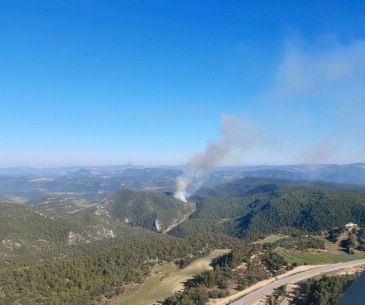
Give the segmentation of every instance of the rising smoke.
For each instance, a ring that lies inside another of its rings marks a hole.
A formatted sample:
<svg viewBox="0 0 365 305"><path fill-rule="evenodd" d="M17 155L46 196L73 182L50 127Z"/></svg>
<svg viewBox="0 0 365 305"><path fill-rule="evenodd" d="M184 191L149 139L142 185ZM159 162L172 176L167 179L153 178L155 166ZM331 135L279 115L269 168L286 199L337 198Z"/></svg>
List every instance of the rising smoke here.
<svg viewBox="0 0 365 305"><path fill-rule="evenodd" d="M228 155L235 149L238 149L241 153L255 145L258 139L258 134L256 129L251 122L245 121L235 116L225 115L222 117L220 130L221 134L221 138L208 144L204 151L193 155L193 156L184 168L183 173L177 180L175 198L186 202L189 195L190 195L200 187L215 167L223 163Z"/></svg>
<svg viewBox="0 0 365 305"><path fill-rule="evenodd" d="M260 117L270 118L260 126L265 131L265 138L273 136L277 146L276 150L271 148L269 154L263 162L267 162L280 164L284 161L289 163L354 162L363 158L364 141L363 132L365 125L365 40L357 40L347 43L342 43L335 40L323 41L319 40L315 44L304 41L290 41L285 44L286 48L282 59L277 68L276 74L271 78L275 81L254 99ZM187 197L199 188L215 167L223 163L232 150L237 149L243 153L252 153L251 147L256 144L267 146L271 144L258 139L252 124L233 116L223 116L221 126L221 138L209 144L203 152L194 155L185 167L183 175L178 178L175 197L185 201ZM254 156L256 163L258 156Z"/></svg>

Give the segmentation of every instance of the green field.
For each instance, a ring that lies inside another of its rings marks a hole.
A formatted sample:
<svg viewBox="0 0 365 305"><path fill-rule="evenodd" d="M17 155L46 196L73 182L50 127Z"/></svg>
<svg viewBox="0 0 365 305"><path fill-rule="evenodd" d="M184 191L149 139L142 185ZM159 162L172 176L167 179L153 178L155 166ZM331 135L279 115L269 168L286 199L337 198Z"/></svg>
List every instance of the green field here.
<svg viewBox="0 0 365 305"><path fill-rule="evenodd" d="M313 265L318 264L327 264L332 263L341 262L365 258L365 252L361 251L355 251L355 253L350 255L345 252L340 250L337 245L332 243L328 241L322 237L317 237L325 240L325 251L306 251L284 250L280 250L279 253L290 263L296 263L300 265L307 264Z"/></svg>
<svg viewBox="0 0 365 305"><path fill-rule="evenodd" d="M124 305L147 305L156 303L163 300L177 291L183 288L183 283L187 280L198 274L211 268L210 266L211 260L226 253L230 250L215 250L207 256L194 260L190 265L183 269L179 269L176 265L171 263L157 266L153 269L151 274L141 286L130 294L119 298L114 301L113 304Z"/></svg>

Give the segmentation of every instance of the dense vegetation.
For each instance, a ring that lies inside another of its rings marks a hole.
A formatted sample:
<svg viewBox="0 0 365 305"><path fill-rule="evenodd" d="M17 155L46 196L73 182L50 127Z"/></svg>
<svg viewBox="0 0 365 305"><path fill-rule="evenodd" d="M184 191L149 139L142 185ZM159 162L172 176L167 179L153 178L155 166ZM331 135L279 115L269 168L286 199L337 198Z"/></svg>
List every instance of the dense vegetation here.
<svg viewBox="0 0 365 305"><path fill-rule="evenodd" d="M147 228L151 230L160 231L166 230L170 226L176 224L187 214L193 211L193 206L178 200L164 193L156 192L140 192L129 190L124 190L116 193L109 197L106 201L102 203L103 206L112 218L121 220L128 224L135 226L139 226Z"/></svg>
<svg viewBox="0 0 365 305"><path fill-rule="evenodd" d="M301 183L291 183L287 181L274 181L267 179L260 179L247 178L228 183L211 190L206 188L201 190L191 199L197 201L197 210L189 220L170 233L176 236L188 236L196 232L215 233L219 232L250 240L258 239L275 232L288 233L296 233L301 232L316 233L339 226L343 226L350 221L360 224L365 224L365 195L360 192L355 192L347 190L337 189L332 185L327 187L322 186L318 187Z"/></svg>
<svg viewBox="0 0 365 305"><path fill-rule="evenodd" d="M149 271L150 267L158 262L175 260L177 258L183 258L189 255L197 253L188 242L174 238L138 229L126 228L125 234L118 238L96 242L92 244L66 250L64 254L46 262L41 262L28 266L20 262L12 267L0 269L0 285L1 289L0 304L22 304L26 305L37 304L89 304L92 299L102 293L111 294L120 293L124 284L131 282L141 282Z"/></svg>
<svg viewBox="0 0 365 305"><path fill-rule="evenodd" d="M191 238L181 239L162 234L155 233L145 229L132 227L119 219L120 215L116 207L110 208L110 201L106 200L103 205L62 209L43 205L34 207L9 203L0 203L0 279L0 304L18 304L22 305L41 304L90 304L94 299L96 303L100 294L109 297L123 292L126 284L142 282L153 265L160 262L175 261L182 266L186 266L194 257L204 255L214 247L228 247L237 242L235 239L222 235L208 237L198 235ZM170 197L157 193L155 198ZM151 199L151 206L145 210L158 206L158 201L154 207ZM145 194L139 198L152 198ZM181 203L180 212L186 206ZM127 209L121 203L119 209ZM135 220L140 215L136 211ZM166 208L167 214L172 212Z"/></svg>
<svg viewBox="0 0 365 305"><path fill-rule="evenodd" d="M352 283L355 279L357 275L344 275L342 276L324 277L318 280L310 280L300 285L300 288L295 291L296 295L293 301L293 304L310 305L335 305L340 298L344 292Z"/></svg>
<svg viewBox="0 0 365 305"><path fill-rule="evenodd" d="M335 226L343 225L351 221L358 223L365 223L365 197L362 195L351 193L328 190L300 189L290 189L283 189L283 194L279 197L274 199L259 211L255 212L249 214L246 221L242 223L242 236L258 237L262 234L267 234L289 228L295 228L311 232L319 232L322 230L329 229Z"/></svg>

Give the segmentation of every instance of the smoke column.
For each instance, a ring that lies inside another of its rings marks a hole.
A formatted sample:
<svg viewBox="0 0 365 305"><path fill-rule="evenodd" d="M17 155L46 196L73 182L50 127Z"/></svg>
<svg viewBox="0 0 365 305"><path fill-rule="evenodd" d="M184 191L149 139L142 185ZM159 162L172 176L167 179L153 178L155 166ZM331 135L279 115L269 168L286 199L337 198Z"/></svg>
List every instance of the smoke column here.
<svg viewBox="0 0 365 305"><path fill-rule="evenodd" d="M222 164L229 153L234 149L238 149L243 152L253 146L257 140L257 133L252 123L242 120L236 116L224 115L222 117L220 130L221 134L221 138L208 144L204 151L193 155L184 168L183 173L177 180L175 198L186 202L188 196L198 189L216 166Z"/></svg>

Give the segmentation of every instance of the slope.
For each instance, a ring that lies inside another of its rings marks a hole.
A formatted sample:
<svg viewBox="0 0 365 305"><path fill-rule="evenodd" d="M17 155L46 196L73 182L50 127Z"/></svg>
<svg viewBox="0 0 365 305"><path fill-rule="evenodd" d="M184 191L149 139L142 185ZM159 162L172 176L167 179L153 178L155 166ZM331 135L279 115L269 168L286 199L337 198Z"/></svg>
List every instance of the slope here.
<svg viewBox="0 0 365 305"><path fill-rule="evenodd" d="M194 210L194 205L180 201L171 196L161 192L141 192L130 190L123 190L116 193L111 196L101 204L110 216L112 219L121 221L128 225L144 227L154 231L160 232L164 231L168 228L177 224Z"/></svg>
<svg viewBox="0 0 365 305"><path fill-rule="evenodd" d="M202 188L190 199L197 202L197 210L188 221L177 227L171 234L178 236L188 236L197 232L212 233L221 233L251 239L261 238L271 233L306 232L317 232L344 225L349 222L365 224L365 194L361 191L356 191L350 186L325 183L292 182L283 180L252 178L245 178L218 186L213 189Z"/></svg>

